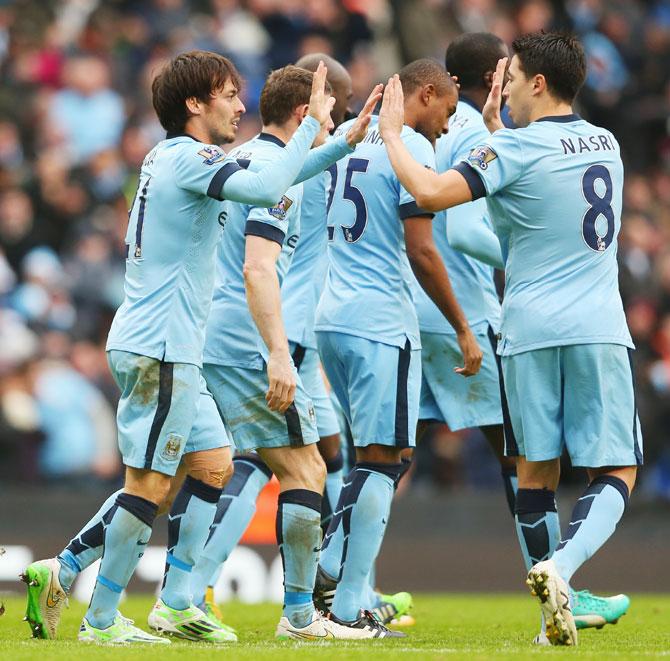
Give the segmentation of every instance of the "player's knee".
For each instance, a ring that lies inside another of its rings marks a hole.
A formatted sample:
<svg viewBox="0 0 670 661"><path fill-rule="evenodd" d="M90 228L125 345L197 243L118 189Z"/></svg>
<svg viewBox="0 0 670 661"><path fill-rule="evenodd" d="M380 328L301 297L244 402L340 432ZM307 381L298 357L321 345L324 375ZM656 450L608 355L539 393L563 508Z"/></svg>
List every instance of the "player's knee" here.
<svg viewBox="0 0 670 661"><path fill-rule="evenodd" d="M221 489L226 485L228 481L232 476L234 470L232 464L229 448L218 448L216 449L193 453L185 457L188 475L192 478L214 488Z"/></svg>
<svg viewBox="0 0 670 661"><path fill-rule="evenodd" d="M141 497L160 506L167 497L170 491L171 483L171 477L155 471L127 468L124 492Z"/></svg>
<svg viewBox="0 0 670 661"><path fill-rule="evenodd" d="M295 476L303 486L303 488L322 493L324 488L327 471L325 463L319 453L315 450L302 458L305 460L300 462L298 470L299 474Z"/></svg>
<svg viewBox="0 0 670 661"><path fill-rule="evenodd" d="M393 446L387 446L379 444L372 444L368 446L356 448L356 456L357 462L385 463L392 464L399 464L401 461L401 449Z"/></svg>
<svg viewBox="0 0 670 661"><path fill-rule="evenodd" d="M333 435L321 437L318 444L318 450L325 462L328 462L336 459L341 455L339 434L335 434Z"/></svg>

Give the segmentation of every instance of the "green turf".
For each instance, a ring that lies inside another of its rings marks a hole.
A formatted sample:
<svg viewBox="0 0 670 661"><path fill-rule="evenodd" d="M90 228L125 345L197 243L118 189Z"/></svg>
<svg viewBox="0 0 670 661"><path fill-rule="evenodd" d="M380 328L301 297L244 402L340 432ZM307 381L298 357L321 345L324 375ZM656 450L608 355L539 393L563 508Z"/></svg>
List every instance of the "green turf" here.
<svg viewBox="0 0 670 661"><path fill-rule="evenodd" d="M276 604L249 605L227 604L224 610L225 620L239 630L240 642L223 648L214 648L186 642L172 643L171 647L107 648L78 644L75 639L79 623L85 609L80 603L65 611L60 630L61 639L56 641L31 640L27 624L22 621L24 600L14 597L4 599L6 612L0 619L0 659L49 661L102 659L135 660L209 659L220 654L233 659L266 659L295 661L299 659L435 659L444 657L473 659L500 658L519 659L558 654L600 659L663 655L670 656L670 595L637 595L633 597L631 611L615 626L581 632L579 649L531 647L530 642L537 631L539 611L530 597L520 595L423 595L415 597L416 626L407 630L410 636L400 640L348 643L304 643L276 642L272 636L280 611ZM145 628L147 614L152 604L151 597L131 597L123 604L122 612Z"/></svg>

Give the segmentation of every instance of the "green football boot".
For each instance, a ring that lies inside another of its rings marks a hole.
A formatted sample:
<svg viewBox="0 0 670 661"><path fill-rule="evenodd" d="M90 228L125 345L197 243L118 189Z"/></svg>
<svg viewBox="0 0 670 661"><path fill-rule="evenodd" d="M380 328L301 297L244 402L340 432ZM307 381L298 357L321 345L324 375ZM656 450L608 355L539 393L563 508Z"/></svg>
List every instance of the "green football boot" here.
<svg viewBox="0 0 670 661"><path fill-rule="evenodd" d="M79 641L89 643L108 645L149 644L170 644L168 639L152 635L134 626L133 620L128 619L118 613L112 625L104 629L99 629L94 627L84 618L79 630L78 637Z"/></svg>
<svg viewBox="0 0 670 661"><path fill-rule="evenodd" d="M390 595L378 593L379 602L371 611L377 620L387 625L392 624L395 626L409 626L415 623L413 618L407 614L412 607L413 603L411 594L407 592L400 592Z"/></svg>
<svg viewBox="0 0 670 661"><path fill-rule="evenodd" d="M622 593L611 597L602 597L594 595L588 590L580 591L572 591L572 611L577 629L582 629L594 627L600 629L607 624L616 624L621 616L625 615L630 605L630 598Z"/></svg>
<svg viewBox="0 0 670 661"><path fill-rule="evenodd" d="M62 609L67 603L67 595L59 581L60 564L56 557L35 562L27 567L21 578L27 585L27 601L26 614L24 620L28 622L33 638L50 639L55 639L57 634L57 628L60 621Z"/></svg>
<svg viewBox="0 0 670 661"><path fill-rule="evenodd" d="M204 614L223 629L233 634L237 634L236 630L222 621L222 614L214 599L213 589L209 586L206 592L205 601L201 608Z"/></svg>
<svg viewBox="0 0 670 661"><path fill-rule="evenodd" d="M236 634L224 628L216 621L207 616L201 609L192 604L185 610L176 610L171 608L159 598L148 617L149 626L156 631L192 641L218 644L220 643L237 642Z"/></svg>

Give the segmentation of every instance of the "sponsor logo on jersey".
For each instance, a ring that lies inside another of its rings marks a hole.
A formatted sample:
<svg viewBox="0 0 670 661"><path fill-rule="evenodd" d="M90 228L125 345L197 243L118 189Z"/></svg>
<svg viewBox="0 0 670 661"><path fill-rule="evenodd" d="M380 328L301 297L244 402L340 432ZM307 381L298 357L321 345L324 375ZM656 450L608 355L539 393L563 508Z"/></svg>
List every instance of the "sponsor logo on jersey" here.
<svg viewBox="0 0 670 661"><path fill-rule="evenodd" d="M203 146L197 153L204 158L204 164L208 165L212 165L222 161L227 157L224 151L216 147L212 146Z"/></svg>
<svg viewBox="0 0 670 661"><path fill-rule="evenodd" d="M469 153L467 160L470 165L479 167L480 169L485 170L488 168L488 164L498 157L496 152L488 145L480 145L482 146L477 146Z"/></svg>
<svg viewBox="0 0 670 661"><path fill-rule="evenodd" d="M279 220L285 220L288 211L293 202L291 199L283 195L282 198L274 207L268 209L269 214Z"/></svg>

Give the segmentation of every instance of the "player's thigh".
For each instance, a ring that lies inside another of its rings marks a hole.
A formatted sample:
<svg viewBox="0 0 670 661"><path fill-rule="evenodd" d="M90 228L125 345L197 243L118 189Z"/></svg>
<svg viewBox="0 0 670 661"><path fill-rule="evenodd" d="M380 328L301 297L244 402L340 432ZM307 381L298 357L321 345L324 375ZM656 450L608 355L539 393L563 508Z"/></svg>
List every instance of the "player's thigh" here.
<svg viewBox="0 0 670 661"><path fill-rule="evenodd" d="M567 448L573 465L592 468L614 466L634 466L642 464L642 436L636 408L636 400L630 351L627 347L615 344L591 344L565 347L563 356L565 436Z"/></svg>
<svg viewBox="0 0 670 661"><path fill-rule="evenodd" d="M325 481L326 471L325 464L315 444L311 444L300 447L259 447L257 451L259 455L276 476L280 484L280 491L286 491L292 489L306 489L317 492L322 493Z"/></svg>
<svg viewBox="0 0 670 661"><path fill-rule="evenodd" d="M337 435L340 430L338 420L328 393L327 393L318 353L316 349L302 347L293 343L289 343L294 362L304 388L312 401L315 410L317 429L321 438Z"/></svg>
<svg viewBox="0 0 670 661"><path fill-rule="evenodd" d="M486 333L477 334L477 341L483 352L483 358L480 370L475 376L465 378L452 369L462 363L462 354L455 335L428 333L421 333L422 351L422 379L420 419L431 419L447 423L452 431L468 428L503 424L500 391L500 382L494 347Z"/></svg>
<svg viewBox="0 0 670 661"><path fill-rule="evenodd" d="M172 477L177 470L198 411L200 370L196 365L181 363L170 363L132 353L114 350L107 353L111 371L121 391L117 412L119 446L125 465L136 469L156 471Z"/></svg>
<svg viewBox="0 0 670 661"><path fill-rule="evenodd" d="M561 347L552 347L502 357L502 369L510 422L518 450L518 454L525 457L528 462L545 461L560 457L563 447L563 417L561 376Z"/></svg>
<svg viewBox="0 0 670 661"><path fill-rule="evenodd" d="M208 390L203 376L201 376L198 412L186 445L183 462L190 464L189 475L213 486L223 486L230 476L231 453L230 448L232 441L226 429L213 396Z"/></svg>
<svg viewBox="0 0 670 661"><path fill-rule="evenodd" d="M343 367L344 386L350 409L350 424L355 447L363 447L374 444L401 448L414 447L418 417L421 376L421 363L420 350L411 348L409 341L402 348L346 334L332 333L334 341L338 343Z"/></svg>
<svg viewBox="0 0 670 661"><path fill-rule="evenodd" d="M265 397L268 386L267 371L228 366L205 364L203 370L208 389L213 395L227 429L232 437L236 450L247 451L260 448L285 447L300 447L318 442L318 435L313 405L302 384L299 376L296 372L296 388L294 401L283 414L269 409Z"/></svg>
<svg viewBox="0 0 670 661"><path fill-rule="evenodd" d="M348 396L346 368L342 358L342 346L337 340L341 334L328 331L316 331L316 335L319 357L332 390L331 399L334 394L339 410L335 410L336 416L341 413L349 425L351 417L351 410Z"/></svg>

